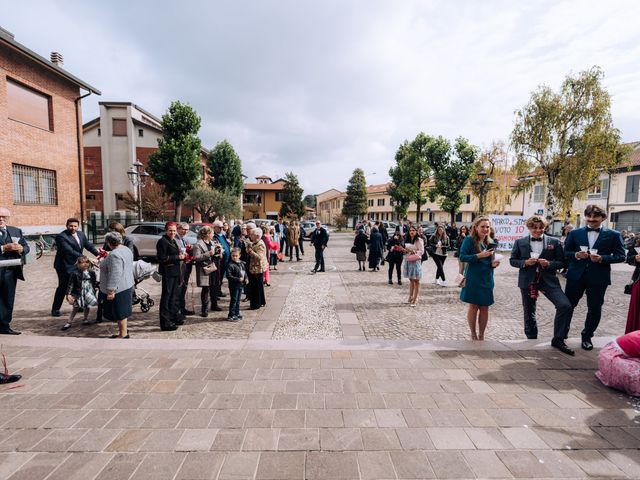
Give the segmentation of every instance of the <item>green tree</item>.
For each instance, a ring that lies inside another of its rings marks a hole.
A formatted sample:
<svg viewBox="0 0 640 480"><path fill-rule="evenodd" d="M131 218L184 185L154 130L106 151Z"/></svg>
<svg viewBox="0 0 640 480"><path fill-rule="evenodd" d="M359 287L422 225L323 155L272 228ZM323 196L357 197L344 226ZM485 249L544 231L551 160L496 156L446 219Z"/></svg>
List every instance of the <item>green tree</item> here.
<svg viewBox="0 0 640 480"><path fill-rule="evenodd" d="M233 195L240 197L244 189L244 185L241 164L241 160L230 143L225 139L217 144L209 153L207 160L207 166L209 174L209 185L219 191L227 192Z"/></svg>
<svg viewBox="0 0 640 480"><path fill-rule="evenodd" d="M547 219L551 221L562 211L570 211L574 198L596 184L601 173L611 171L628 153L620 144L620 133L613 125L610 109L610 96L601 84L603 73L600 68L595 66L574 76L567 76L558 92L554 92L550 87L543 85L533 92L528 103L516 113L516 121L510 139L518 158L518 174L523 175L534 169L541 173L532 177L532 181L542 181L546 186L545 211Z"/></svg>
<svg viewBox="0 0 640 480"><path fill-rule="evenodd" d="M162 136L158 141L158 150L150 155L147 170L155 181L164 186L165 190L175 204L175 218L179 221L183 202L188 192L192 190L201 179L201 169L200 158L201 142L197 135L201 124L201 119L191 107L178 101L174 101L162 118Z"/></svg>
<svg viewBox="0 0 640 480"><path fill-rule="evenodd" d="M399 147L395 156L396 165L389 170L389 174L392 180L392 185L389 189L389 193L396 203L395 209L399 213L404 212L405 216L410 201L416 202L416 221L420 221L420 210L425 201L425 182L430 178L431 168L427 160L427 146L430 139L421 131L412 142L405 141Z"/></svg>
<svg viewBox="0 0 640 480"><path fill-rule="evenodd" d="M439 200L439 204L443 211L450 212L451 222L455 222L455 215L458 211L463 201L462 192L465 188L474 169L474 165L478 157L477 148L472 145L465 139L461 137L457 138L452 149L450 142L442 137L428 137L425 146L425 152L427 161L434 173L435 185L429 194L433 198Z"/></svg>
<svg viewBox="0 0 640 480"><path fill-rule="evenodd" d="M303 199L303 202L306 207L314 208L315 209L317 205L317 200L316 195L311 194L307 194Z"/></svg>
<svg viewBox="0 0 640 480"><path fill-rule="evenodd" d="M367 214L368 204L366 182L364 170L360 168L356 168L353 172L348 184L346 192L346 196L343 203L342 214L346 217L352 217L354 220L362 218Z"/></svg>
<svg viewBox="0 0 640 480"><path fill-rule="evenodd" d="M240 197L225 191L220 191L204 185L201 185L190 191L186 198L189 203L193 204L195 209L201 214L202 221L210 223L214 221L216 217L235 218L241 218Z"/></svg>
<svg viewBox="0 0 640 480"><path fill-rule="evenodd" d="M480 154L476 162L472 176L476 175L478 171L483 171L487 173L486 178L490 178L494 180L489 189L485 191L485 198L484 202L485 212L504 213L511 202L511 195L518 190L511 187L511 180L515 175L513 171L513 167L510 163L503 141L493 141L491 146L483 150ZM477 198L480 194L480 184L471 186L471 190Z"/></svg>
<svg viewBox="0 0 640 480"><path fill-rule="evenodd" d="M285 173L285 182L282 194L282 205L280 211L280 216L283 218L293 218L302 219L305 213L305 207L302 200L303 190L300 186L297 176L291 172Z"/></svg>

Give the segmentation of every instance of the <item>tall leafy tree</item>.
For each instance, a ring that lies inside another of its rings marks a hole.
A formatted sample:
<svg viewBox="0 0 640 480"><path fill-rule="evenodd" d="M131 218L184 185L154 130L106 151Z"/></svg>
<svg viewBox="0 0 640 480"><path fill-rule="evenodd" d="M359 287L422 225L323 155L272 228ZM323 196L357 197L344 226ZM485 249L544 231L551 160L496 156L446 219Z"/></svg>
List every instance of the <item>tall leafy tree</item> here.
<svg viewBox="0 0 640 480"><path fill-rule="evenodd" d="M312 194L307 194L303 199L303 203L308 207L316 209L317 201L316 195Z"/></svg>
<svg viewBox="0 0 640 480"><path fill-rule="evenodd" d="M201 167L199 155L201 148L201 142L197 135L202 121L191 106L174 100L162 118L162 136L158 141L158 150L150 155L147 169L153 179L164 187L167 193L175 204L175 219L179 220L183 202L188 192L194 188L201 179Z"/></svg>
<svg viewBox="0 0 640 480"><path fill-rule="evenodd" d="M425 153L427 161L433 170L435 185L429 194L432 198L437 199L442 210L449 212L451 217L451 222L455 222L455 215L458 211L463 201L462 194L474 169L474 165L478 157L477 148L472 145L465 139L461 137L457 138L452 149L450 142L442 137L428 137L425 146Z"/></svg>
<svg viewBox="0 0 640 480"><path fill-rule="evenodd" d="M367 213L368 210L366 180L364 170L360 168L356 168L353 172L348 184L342 210L342 214L347 217L351 217L355 220L364 217Z"/></svg>
<svg viewBox="0 0 640 480"><path fill-rule="evenodd" d="M205 185L201 185L192 190L187 196L186 199L189 203L193 204L195 209L200 213L203 221L208 222L214 221L216 217L235 218L241 218L240 197L229 192L217 190Z"/></svg>
<svg viewBox="0 0 640 480"><path fill-rule="evenodd" d="M416 221L420 221L420 210L425 201L425 194L426 190L425 183L431 176L431 167L427 160L427 145L430 139L421 131L412 142L405 141L399 147L395 156L396 165L389 170L389 174L392 180L392 185L389 190L390 195L396 203L396 211L404 210L405 214L411 201L416 202Z"/></svg>
<svg viewBox="0 0 640 480"><path fill-rule="evenodd" d="M303 219L305 212L305 206L302 200L303 190L300 186L297 176L291 172L285 173L285 183L282 194L282 205L280 211L280 216L284 218L292 218Z"/></svg>
<svg viewBox="0 0 640 480"><path fill-rule="evenodd" d="M552 220L562 211L570 210L575 197L597 183L602 172L612 170L628 152L620 146L620 132L614 127L610 111L610 96L601 84L604 74L600 68L595 66L574 76L567 75L558 93L544 84L531 94L529 102L520 110L516 112L516 121L510 139L518 158L517 164L520 175L534 169L539 172L534 181L541 181L546 185L545 212L547 219Z"/></svg>
<svg viewBox="0 0 640 480"><path fill-rule="evenodd" d="M514 168L510 163L505 146L503 141L494 141L491 145L480 153L475 165L473 175L480 171L487 172L487 177L495 180L489 189L485 191L485 197L484 204L486 212L491 212L502 213L506 211L507 207L511 202L512 194L518 190L511 187L511 180L515 175ZM480 196L480 185L472 185L471 190L475 196Z"/></svg>
<svg viewBox="0 0 640 480"><path fill-rule="evenodd" d="M209 185L217 190L229 193L240 197L244 189L244 184L242 174L241 161L235 150L228 140L225 139L217 144L209 153L207 160L207 166L209 173Z"/></svg>

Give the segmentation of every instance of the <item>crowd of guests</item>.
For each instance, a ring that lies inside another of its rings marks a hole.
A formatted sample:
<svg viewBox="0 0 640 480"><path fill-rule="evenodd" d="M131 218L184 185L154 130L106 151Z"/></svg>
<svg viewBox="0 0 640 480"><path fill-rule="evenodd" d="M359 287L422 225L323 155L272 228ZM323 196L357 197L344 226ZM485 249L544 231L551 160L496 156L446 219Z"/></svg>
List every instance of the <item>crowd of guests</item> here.
<svg viewBox="0 0 640 480"><path fill-rule="evenodd" d="M627 246L630 250L626 253L622 234L601 225L607 217L605 210L596 205L588 205L584 212L586 226L582 228L564 228L561 239L548 235L546 220L539 216L533 216L526 221L528 234L514 242L509 261L511 266L518 269L518 286L520 290L524 321L524 334L529 339L537 339L536 304L541 293L555 306L554 329L551 345L567 355L576 354L566 343L574 311L584 295L587 299L587 313L581 335L581 349L593 350L592 339L600 322L605 293L611 282L611 264L625 262L637 267L626 289L631 296L626 328L626 333L640 330L640 238ZM420 226L407 222L397 227L393 237L384 240L386 256L380 254L380 237L384 238L386 231L381 222L358 224L352 248L356 256L359 271L364 271L368 248L369 269L375 272L386 260L388 264L388 283L393 284L394 271L398 284L402 283L400 271L410 282L408 304L415 307L420 290L420 281L423 273L422 264L430 255L435 265L435 283L443 286L445 281L444 265L449 250L453 248L459 263L459 277L455 283L461 287L460 300L468 305L467 317L471 340L484 340L489 317L489 308L494 302L494 272L503 256L497 253L498 244L489 217L478 216L468 229L465 225L458 230L454 225L437 225L434 234L427 237ZM567 280L563 291L557 276L558 272L565 272Z"/></svg>
<svg viewBox="0 0 640 480"><path fill-rule="evenodd" d="M161 281L162 287L159 309L159 320L161 331L172 331L184 324L187 317L197 313L188 306L187 296L191 277L195 275L195 286L200 289L200 316L206 318L212 312L221 312L220 299L227 296L222 290L225 283L229 298L227 320L234 322L242 320L241 302L247 302L249 309L255 310L266 306L265 287L270 286L270 272L288 256L291 262L295 251L297 262L304 253L303 234L297 221L273 222L259 226L252 222L231 225L218 219L212 225L203 225L197 232L197 242L193 245L186 240L190 230L189 223L166 222L164 233L155 245L158 265L156 278ZM110 223L102 248L94 246L81 230L79 219L69 218L63 231L55 237L56 252L54 266L58 281L51 308L51 317L62 317L61 308L65 300L72 307L61 330L70 330L81 312L83 324L91 323L90 314L96 310L95 322L100 324L105 319L118 323L118 333L111 338L130 338L127 321L132 314L132 306L140 301L135 292L135 277L134 246L121 223ZM7 225L11 214L7 208L0 208L0 334L20 335L11 325L17 280L24 280L23 266L29 247L19 228ZM310 239L315 251L315 265L312 273L325 271L323 252L328 242L328 232L317 222ZM91 253L96 258L89 258L84 251Z"/></svg>

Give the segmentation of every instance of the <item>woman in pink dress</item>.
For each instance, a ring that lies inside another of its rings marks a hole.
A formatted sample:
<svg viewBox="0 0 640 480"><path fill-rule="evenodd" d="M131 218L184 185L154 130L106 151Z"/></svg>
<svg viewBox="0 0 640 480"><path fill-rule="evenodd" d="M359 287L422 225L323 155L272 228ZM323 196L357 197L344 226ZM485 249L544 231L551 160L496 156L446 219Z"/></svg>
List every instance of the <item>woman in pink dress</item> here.
<svg viewBox="0 0 640 480"><path fill-rule="evenodd" d="M640 239L638 239L628 251L626 260L629 265L636 266L632 276L631 295L625 331L626 334L640 329L640 282L637 281L640 276L640 255L636 249L640 250Z"/></svg>

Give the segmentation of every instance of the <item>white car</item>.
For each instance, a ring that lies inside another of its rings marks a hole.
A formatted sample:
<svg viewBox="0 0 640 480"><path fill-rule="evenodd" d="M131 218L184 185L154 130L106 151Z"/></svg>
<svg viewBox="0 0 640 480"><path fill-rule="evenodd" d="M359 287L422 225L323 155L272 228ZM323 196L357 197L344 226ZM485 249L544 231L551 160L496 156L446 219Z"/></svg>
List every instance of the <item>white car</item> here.
<svg viewBox="0 0 640 480"><path fill-rule="evenodd" d="M156 257L156 245L158 241L164 233L165 228L165 224L161 222L145 222L128 226L125 230L126 236L132 240L134 245L134 260L143 257ZM195 232L189 231L186 238L187 242L192 246L198 241Z"/></svg>
<svg viewBox="0 0 640 480"><path fill-rule="evenodd" d="M315 222L304 221L300 223L300 228L304 233L303 237L305 238L309 238L315 230L316 228ZM321 227L325 229L329 233L329 229L327 225L321 224Z"/></svg>

